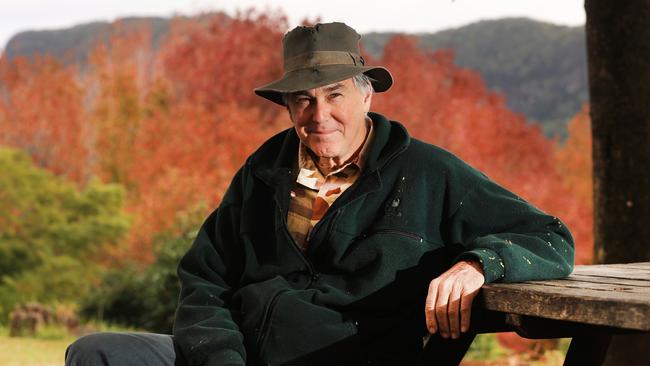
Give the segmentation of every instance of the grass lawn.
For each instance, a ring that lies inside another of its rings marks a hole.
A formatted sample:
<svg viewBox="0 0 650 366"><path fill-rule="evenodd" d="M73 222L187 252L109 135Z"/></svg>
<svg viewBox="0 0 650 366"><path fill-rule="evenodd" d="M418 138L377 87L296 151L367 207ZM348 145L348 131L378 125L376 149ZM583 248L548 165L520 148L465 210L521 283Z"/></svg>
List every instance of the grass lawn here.
<svg viewBox="0 0 650 366"><path fill-rule="evenodd" d="M44 339L20 337L9 337L5 334L0 334L0 365L7 366L60 366L64 364L64 353L67 346L75 339L74 337L59 339Z"/></svg>

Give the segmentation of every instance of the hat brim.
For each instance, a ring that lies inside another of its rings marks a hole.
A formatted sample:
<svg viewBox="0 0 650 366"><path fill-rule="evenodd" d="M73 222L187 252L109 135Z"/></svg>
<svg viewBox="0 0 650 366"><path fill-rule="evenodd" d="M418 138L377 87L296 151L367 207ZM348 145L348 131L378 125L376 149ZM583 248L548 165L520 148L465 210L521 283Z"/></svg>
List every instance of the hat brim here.
<svg viewBox="0 0 650 366"><path fill-rule="evenodd" d="M273 102L285 106L282 96L285 93L291 93L316 88L351 78L362 73L369 77L375 92L383 92L389 89L393 82L390 72L385 68L377 66L333 65L327 65L319 67L300 69L285 74L283 78L253 90L256 94Z"/></svg>

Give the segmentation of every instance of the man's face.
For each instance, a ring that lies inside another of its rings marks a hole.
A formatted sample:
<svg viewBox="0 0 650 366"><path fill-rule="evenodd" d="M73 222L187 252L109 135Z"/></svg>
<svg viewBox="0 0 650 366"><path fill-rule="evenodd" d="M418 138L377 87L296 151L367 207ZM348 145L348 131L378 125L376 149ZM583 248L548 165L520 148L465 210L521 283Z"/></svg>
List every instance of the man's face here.
<svg viewBox="0 0 650 366"><path fill-rule="evenodd" d="M366 133L365 113L369 110L372 96L371 92L365 95L354 85L352 78L317 88L294 93L290 95L287 101L287 106L295 129L301 141L316 155L320 157L333 159L338 164L345 162L363 143Z"/></svg>

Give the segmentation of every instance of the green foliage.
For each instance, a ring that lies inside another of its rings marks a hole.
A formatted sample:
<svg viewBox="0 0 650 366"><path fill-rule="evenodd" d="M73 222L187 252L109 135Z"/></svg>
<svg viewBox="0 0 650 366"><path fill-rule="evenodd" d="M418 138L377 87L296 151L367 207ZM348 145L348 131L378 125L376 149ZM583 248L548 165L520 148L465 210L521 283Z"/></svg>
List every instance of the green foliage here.
<svg viewBox="0 0 650 366"><path fill-rule="evenodd" d="M180 289L176 274L177 264L188 249L195 236L204 215L204 207L199 207L187 213L182 213L177 216L174 228L157 236L154 240L156 260L152 265L144 269L140 269L136 264L129 264L122 268L106 272L99 286L89 293L84 299L81 306L81 315L87 319L94 319L98 321L134 327L162 333L170 333L173 322L174 314Z"/></svg>
<svg viewBox="0 0 650 366"><path fill-rule="evenodd" d="M47 325L37 329L35 338L43 340L60 340L64 339L69 336L68 332L64 326L54 325Z"/></svg>
<svg viewBox="0 0 650 366"><path fill-rule="evenodd" d="M4 323L15 302L36 301L47 304L57 302L73 302L89 290L99 273L97 267L87 264L101 256L109 245L116 244L129 228L130 219L123 211L124 189L118 185L105 185L93 180L82 191L71 183L35 166L26 153L0 146L0 246L0 323Z"/></svg>

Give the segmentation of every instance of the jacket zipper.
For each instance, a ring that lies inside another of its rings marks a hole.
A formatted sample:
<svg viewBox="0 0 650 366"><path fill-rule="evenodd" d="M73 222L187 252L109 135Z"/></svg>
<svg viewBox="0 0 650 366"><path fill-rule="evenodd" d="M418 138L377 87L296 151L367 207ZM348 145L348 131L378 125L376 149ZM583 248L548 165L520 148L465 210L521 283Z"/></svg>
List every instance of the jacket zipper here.
<svg viewBox="0 0 650 366"><path fill-rule="evenodd" d="M301 258L308 268L309 274L312 279L316 276L316 272L313 264L300 248L294 239L289 232L288 227L286 220L286 216L280 209L280 202L276 196L275 199L276 206L282 216L283 227L285 234L290 240L294 249Z"/></svg>
<svg viewBox="0 0 650 366"><path fill-rule="evenodd" d="M331 224L327 233L324 239L325 244L326 243L329 241L333 231L336 224L336 221L338 217L341 213L343 209L344 208L340 208L336 210L331 220Z"/></svg>
<svg viewBox="0 0 650 366"><path fill-rule="evenodd" d="M330 220L331 225L330 229L326 235L324 242L328 242L327 241L331 235L331 232L335 223L336 218L340 215L341 208L339 208L332 214L332 218ZM325 220L321 219L308 234L306 241L309 242L311 238L313 233L321 226L320 224Z"/></svg>
<svg viewBox="0 0 650 366"><path fill-rule="evenodd" d="M287 291L286 289L275 294L270 301L268 306L264 315L263 321L260 327L259 333L257 337L256 343L256 347L258 354L262 352L261 347L266 337L268 330L270 326L270 321L273 314L275 306L278 300L283 293Z"/></svg>

